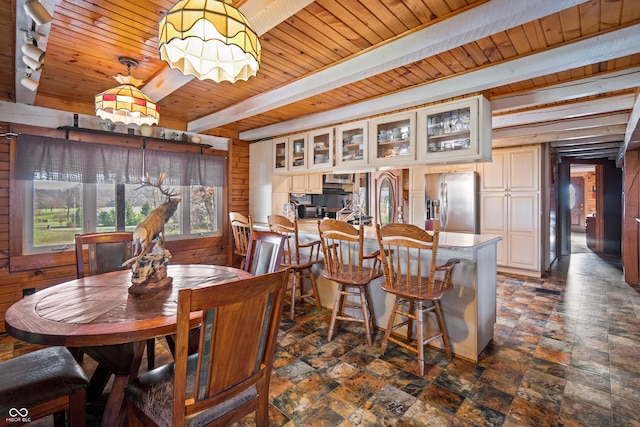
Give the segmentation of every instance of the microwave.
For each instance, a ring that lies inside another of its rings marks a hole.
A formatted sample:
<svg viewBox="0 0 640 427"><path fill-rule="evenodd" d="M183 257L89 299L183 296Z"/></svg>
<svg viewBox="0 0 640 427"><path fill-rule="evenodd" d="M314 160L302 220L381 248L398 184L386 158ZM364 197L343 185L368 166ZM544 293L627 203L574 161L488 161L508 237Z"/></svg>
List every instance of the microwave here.
<svg viewBox="0 0 640 427"><path fill-rule="evenodd" d="M337 184L354 184L354 173L348 174L325 174L324 179L324 183Z"/></svg>

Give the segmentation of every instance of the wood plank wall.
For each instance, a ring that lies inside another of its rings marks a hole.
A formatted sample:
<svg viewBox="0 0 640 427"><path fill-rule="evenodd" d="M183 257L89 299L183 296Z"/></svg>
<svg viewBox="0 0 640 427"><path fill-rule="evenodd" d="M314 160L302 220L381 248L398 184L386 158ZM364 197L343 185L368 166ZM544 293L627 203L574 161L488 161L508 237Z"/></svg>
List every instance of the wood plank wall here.
<svg viewBox="0 0 640 427"><path fill-rule="evenodd" d="M227 188L223 191L225 211L222 222L223 232L222 236L216 237L175 241L168 241L165 246L172 254L172 264L187 264L196 263L222 265L230 265L232 249L229 245L231 241L228 219L228 209L248 213L248 171L249 164L248 151L248 142L234 141L229 147L228 160L228 177ZM9 272L11 260L9 251L10 243L9 211L10 195L10 139L0 137L0 332L5 332L4 314L10 305L22 298L23 289L32 288L39 290L75 278L76 274L75 263L66 263L49 267L16 272ZM9 129L8 124L0 124L3 130ZM50 136L51 129L41 132Z"/></svg>
<svg viewBox="0 0 640 427"><path fill-rule="evenodd" d="M624 278L627 283L635 285L640 285L640 224L634 219L640 215L640 151L626 151L625 156L624 183L624 222L622 225L622 258L624 269Z"/></svg>
<svg viewBox="0 0 640 427"><path fill-rule="evenodd" d="M239 212L246 216L249 214L249 142L237 140L233 139L229 145L229 181L228 186L229 212ZM233 243L231 235L228 247L229 264L237 267L240 263L241 259L233 254ZM230 234L230 226L228 222L228 214L227 212L226 223Z"/></svg>

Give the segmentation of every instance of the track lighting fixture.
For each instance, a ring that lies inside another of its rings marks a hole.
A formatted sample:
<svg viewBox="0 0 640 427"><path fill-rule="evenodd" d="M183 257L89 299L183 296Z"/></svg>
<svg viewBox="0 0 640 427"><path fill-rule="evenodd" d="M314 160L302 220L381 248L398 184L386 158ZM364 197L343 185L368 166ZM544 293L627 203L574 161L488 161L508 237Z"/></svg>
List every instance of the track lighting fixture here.
<svg viewBox="0 0 640 427"><path fill-rule="evenodd" d="M39 25L43 25L48 23L52 21L52 17L45 7L36 0L25 0L24 7L26 14L34 21Z"/></svg>
<svg viewBox="0 0 640 427"><path fill-rule="evenodd" d="M22 85L23 86L31 91L35 91L38 87L39 83L32 79L30 74L26 74L28 75L20 80Z"/></svg>

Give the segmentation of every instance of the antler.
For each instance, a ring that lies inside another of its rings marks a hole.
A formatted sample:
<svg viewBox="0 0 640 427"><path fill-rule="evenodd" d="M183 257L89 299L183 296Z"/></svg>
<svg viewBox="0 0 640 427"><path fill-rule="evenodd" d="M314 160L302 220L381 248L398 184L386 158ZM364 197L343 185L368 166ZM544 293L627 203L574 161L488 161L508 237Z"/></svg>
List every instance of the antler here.
<svg viewBox="0 0 640 427"><path fill-rule="evenodd" d="M145 177L141 184L137 189L149 186L156 188L164 195L170 198L180 195L182 191L169 191L169 188L162 189L162 185L166 176L166 172L162 172L159 177L157 183L153 184L150 180L148 172L145 172Z"/></svg>

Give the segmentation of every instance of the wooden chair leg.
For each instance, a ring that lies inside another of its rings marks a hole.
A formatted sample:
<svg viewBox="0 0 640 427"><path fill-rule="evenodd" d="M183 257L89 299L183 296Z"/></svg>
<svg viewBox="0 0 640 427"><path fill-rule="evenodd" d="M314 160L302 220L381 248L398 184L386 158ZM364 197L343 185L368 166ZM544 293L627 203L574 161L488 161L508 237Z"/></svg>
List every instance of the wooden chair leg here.
<svg viewBox="0 0 640 427"><path fill-rule="evenodd" d="M415 307L416 325L416 334L418 359L419 371L419 375L422 376L424 375L424 333L423 329L424 321L424 315L423 310L422 301L415 301L415 304L412 299L412 303Z"/></svg>
<svg viewBox="0 0 640 427"><path fill-rule="evenodd" d="M294 320L296 294L298 290L299 286L301 289L301 284L299 281L300 276L300 272L299 270L295 270L292 272L293 276L291 295L290 320Z"/></svg>
<svg viewBox="0 0 640 427"><path fill-rule="evenodd" d="M70 427L86 427L86 389L81 389L74 393L69 396L69 403L68 418Z"/></svg>
<svg viewBox="0 0 640 427"><path fill-rule="evenodd" d="M434 305L436 317L442 336L443 346L448 359L452 359L452 353L449 339L447 331L446 326L442 312L440 301L434 301Z"/></svg>
<svg viewBox="0 0 640 427"><path fill-rule="evenodd" d="M388 320L387 326L384 337L382 343L381 349L383 354L385 353L388 343L389 337L392 331L394 325L397 312L397 307L400 302L400 298L396 295L393 307L392 312Z"/></svg>
<svg viewBox="0 0 640 427"><path fill-rule="evenodd" d="M313 297L316 303L317 310L321 310L322 308L320 301L319 294L316 281L315 280L311 267L308 269L309 279L310 279L313 293Z"/></svg>
<svg viewBox="0 0 640 427"><path fill-rule="evenodd" d="M331 341L333 334L338 313L341 309L342 303L344 284L338 284L338 287L336 295L335 294L334 305L330 325L328 333L328 341Z"/></svg>
<svg viewBox="0 0 640 427"><path fill-rule="evenodd" d="M412 339L413 329L413 321L414 323L413 317L409 316L407 319L407 340L409 343ZM417 313L417 311L415 311L415 304L413 299L410 299L409 302L408 313Z"/></svg>
<svg viewBox="0 0 640 427"><path fill-rule="evenodd" d="M365 291L362 287L358 287L359 289L360 305L362 313L364 326L368 345L372 347L372 341L370 328L368 308L367 307L367 301Z"/></svg>
<svg viewBox="0 0 640 427"><path fill-rule="evenodd" d="M370 326L372 334L372 339L375 335L377 330L377 323L374 311L368 283L364 288L365 298L367 305L368 312L369 316Z"/></svg>
<svg viewBox="0 0 640 427"><path fill-rule="evenodd" d="M149 370L153 370L155 366L155 340L153 337L152 339L148 339L146 343L147 359L147 369Z"/></svg>

